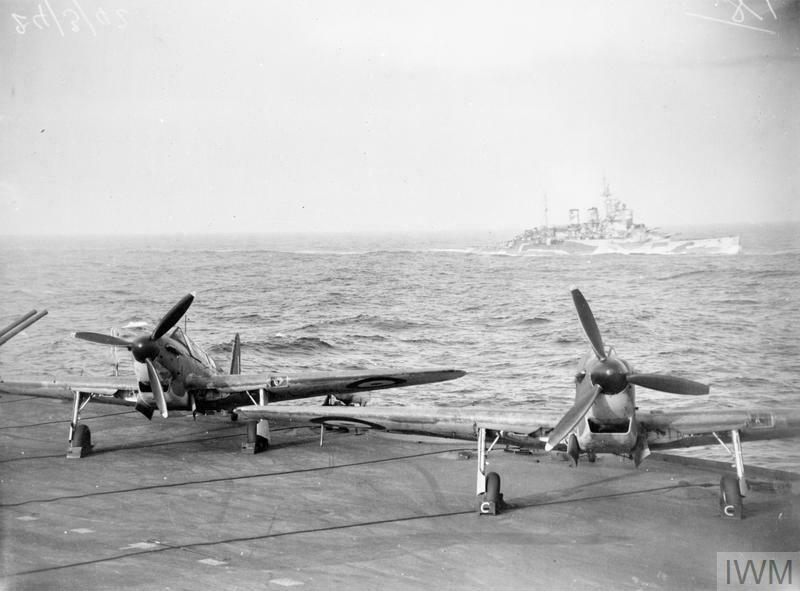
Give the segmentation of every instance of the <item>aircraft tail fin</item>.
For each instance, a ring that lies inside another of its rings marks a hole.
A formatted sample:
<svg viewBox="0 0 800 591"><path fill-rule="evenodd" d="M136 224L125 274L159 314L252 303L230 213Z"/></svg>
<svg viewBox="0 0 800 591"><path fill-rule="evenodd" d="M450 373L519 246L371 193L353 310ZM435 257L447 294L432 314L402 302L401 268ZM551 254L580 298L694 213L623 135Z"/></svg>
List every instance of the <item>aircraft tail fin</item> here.
<svg viewBox="0 0 800 591"><path fill-rule="evenodd" d="M232 375L236 375L241 374L241 347L240 336L236 332L234 340L232 353L230 373Z"/></svg>

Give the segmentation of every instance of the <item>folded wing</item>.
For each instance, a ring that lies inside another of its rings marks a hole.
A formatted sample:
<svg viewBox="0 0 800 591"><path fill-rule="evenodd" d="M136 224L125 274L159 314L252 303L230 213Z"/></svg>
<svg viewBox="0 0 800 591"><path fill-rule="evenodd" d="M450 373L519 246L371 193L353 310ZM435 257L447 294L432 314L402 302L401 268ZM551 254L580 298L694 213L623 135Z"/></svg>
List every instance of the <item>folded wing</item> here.
<svg viewBox="0 0 800 591"><path fill-rule="evenodd" d="M721 437L734 430L739 430L742 440L755 440L788 438L800 436L800 409L748 408L750 409L727 409L708 411L701 410L693 411L637 413L637 417L640 427L646 431L649 447L654 448L686 447L713 443L717 441L715 434Z"/></svg>
<svg viewBox="0 0 800 591"><path fill-rule="evenodd" d="M123 404L135 404L135 397L138 392L138 383L135 377L81 377L68 377L45 380L30 380L0 381L0 393L59 399L72 400L76 391L95 394L95 400L112 403Z"/></svg>
<svg viewBox="0 0 800 591"><path fill-rule="evenodd" d="M449 369L426 369L422 370L374 370L296 374L252 374L201 376L188 376L187 387L194 389L215 390L221 392L250 392L266 389L270 394L270 399L280 400L334 394L344 394L433 383L455 379L465 375L464 371Z"/></svg>
<svg viewBox="0 0 800 591"><path fill-rule="evenodd" d="M531 439L530 444L543 447L546 439L541 438L555 425L559 418L557 414L522 412L512 409L499 409L472 407L437 407L423 406L379 407L309 406L268 404L240 407L235 411L244 419L280 419L296 422L365 428L401 433L421 434L462 439L474 439L480 427L491 431L517 434Z"/></svg>

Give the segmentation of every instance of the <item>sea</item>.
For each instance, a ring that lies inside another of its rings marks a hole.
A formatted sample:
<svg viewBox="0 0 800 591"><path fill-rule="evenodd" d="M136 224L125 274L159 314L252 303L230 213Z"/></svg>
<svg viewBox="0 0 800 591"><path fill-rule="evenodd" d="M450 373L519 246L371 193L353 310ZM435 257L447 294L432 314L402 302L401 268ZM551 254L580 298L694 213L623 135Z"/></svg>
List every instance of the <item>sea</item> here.
<svg viewBox="0 0 800 591"><path fill-rule="evenodd" d="M708 396L681 396L637 388L639 409L712 411L726 408L771 407L800 408L800 311L800 224L749 225L690 229L697 235L740 234L742 250L738 255L569 255L509 256L496 246L512 236L483 231L410 233L310 234L57 236L0 236L0 324L4 325L31 309L48 310L50 314L0 348L0 375L7 380L35 376L108 375L133 372L127 353L72 338L73 331L118 332L127 337L151 328L188 291L197 296L181 325L223 368L228 366L234 333L241 334L243 372L300 373L310 371L446 367L467 370L465 377L446 383L374 392L369 405L470 405L566 412L574 397L573 378L580 358L590 350L569 294L574 285L581 290L593 310L604 339L638 371L669 373L710 384ZM744 456L747 464L800 472L800 440L745 443ZM680 452L720 460L730 458L720 445Z"/></svg>

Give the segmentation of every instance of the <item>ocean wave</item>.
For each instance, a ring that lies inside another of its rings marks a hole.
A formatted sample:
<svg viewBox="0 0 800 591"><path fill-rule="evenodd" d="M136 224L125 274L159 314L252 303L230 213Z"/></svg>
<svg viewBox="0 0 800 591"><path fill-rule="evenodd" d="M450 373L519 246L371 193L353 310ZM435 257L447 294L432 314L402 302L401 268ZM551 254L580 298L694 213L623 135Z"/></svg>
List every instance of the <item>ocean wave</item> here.
<svg viewBox="0 0 800 591"><path fill-rule="evenodd" d="M367 334L346 334L346 338L354 340L366 341L379 342L384 342L390 340L389 338L383 335L375 334L365 335Z"/></svg>
<svg viewBox="0 0 800 591"><path fill-rule="evenodd" d="M294 337L281 334L269 339L258 341L243 341L241 345L243 354L257 356L278 353L312 353L335 349L333 345L324 340L317 337ZM229 355L232 349L232 343L215 344L208 351L213 358Z"/></svg>
<svg viewBox="0 0 800 591"><path fill-rule="evenodd" d="M709 271L708 269L696 269L698 270L685 271L664 276L658 277L653 278L658 281L665 281L682 278L695 276L700 275L707 275Z"/></svg>
<svg viewBox="0 0 800 591"><path fill-rule="evenodd" d="M774 278L793 277L797 277L797 271L793 269L768 269L764 270L757 270L750 273L753 277L764 278Z"/></svg>
<svg viewBox="0 0 800 591"><path fill-rule="evenodd" d="M364 314L358 314L358 315L346 317L329 319L304 325L297 329L298 331L315 330L325 327L330 327L353 326L363 325L389 331L418 328L426 324L405 319L393 318L387 318L379 316Z"/></svg>
<svg viewBox="0 0 800 591"><path fill-rule="evenodd" d="M401 343L417 345L437 345L441 343L437 340L429 338L425 338L419 337L421 338L399 339Z"/></svg>
<svg viewBox="0 0 800 591"><path fill-rule="evenodd" d="M318 351L324 349L332 349L335 347L323 339L316 337L291 337L287 336L268 340L264 344L269 350L282 351Z"/></svg>
<svg viewBox="0 0 800 591"><path fill-rule="evenodd" d="M522 326L526 326L548 324L554 322L551 319L538 316L530 318L526 318L513 321L513 324Z"/></svg>
<svg viewBox="0 0 800 591"><path fill-rule="evenodd" d="M753 299L745 299L729 298L724 299L720 299L714 300L710 303L716 304L739 305L759 305L762 303Z"/></svg>

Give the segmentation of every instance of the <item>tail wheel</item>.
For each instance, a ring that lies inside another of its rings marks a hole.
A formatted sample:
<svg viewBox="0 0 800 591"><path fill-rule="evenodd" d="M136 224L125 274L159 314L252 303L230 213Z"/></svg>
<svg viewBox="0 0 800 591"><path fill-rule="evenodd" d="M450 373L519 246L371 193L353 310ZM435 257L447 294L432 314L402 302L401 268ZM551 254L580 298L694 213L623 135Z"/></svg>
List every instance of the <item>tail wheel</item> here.
<svg viewBox="0 0 800 591"><path fill-rule="evenodd" d="M738 480L735 476L729 475L723 475L720 481L720 507L723 517L743 519L743 502Z"/></svg>

